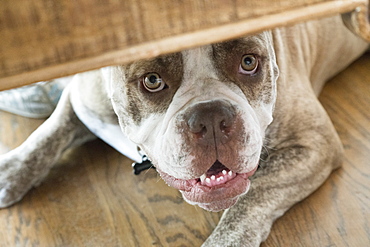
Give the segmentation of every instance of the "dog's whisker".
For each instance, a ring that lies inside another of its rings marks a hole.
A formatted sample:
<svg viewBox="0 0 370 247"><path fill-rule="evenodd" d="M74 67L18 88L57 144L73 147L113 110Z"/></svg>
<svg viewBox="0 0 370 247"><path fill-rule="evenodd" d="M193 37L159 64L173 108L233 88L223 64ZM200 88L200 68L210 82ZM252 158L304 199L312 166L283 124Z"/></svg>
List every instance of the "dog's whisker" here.
<svg viewBox="0 0 370 247"><path fill-rule="evenodd" d="M181 196L181 192L179 195L179 192L176 196L176 198L183 199L182 194Z"/></svg>
<svg viewBox="0 0 370 247"><path fill-rule="evenodd" d="M268 156L269 154L269 149L266 145L262 145L262 147L266 152Z"/></svg>
<svg viewBox="0 0 370 247"><path fill-rule="evenodd" d="M153 165L149 167L144 173L144 175L148 175L147 174L150 170L154 168L155 170L155 167Z"/></svg>
<svg viewBox="0 0 370 247"><path fill-rule="evenodd" d="M159 173L157 177L156 183L160 182L162 179L159 175Z"/></svg>
<svg viewBox="0 0 370 247"><path fill-rule="evenodd" d="M265 151L266 155L263 155L267 158L265 159L261 158L262 154L260 157L260 160L265 163L267 163L270 159L270 155L268 146L267 148L266 145L262 145L262 147Z"/></svg>

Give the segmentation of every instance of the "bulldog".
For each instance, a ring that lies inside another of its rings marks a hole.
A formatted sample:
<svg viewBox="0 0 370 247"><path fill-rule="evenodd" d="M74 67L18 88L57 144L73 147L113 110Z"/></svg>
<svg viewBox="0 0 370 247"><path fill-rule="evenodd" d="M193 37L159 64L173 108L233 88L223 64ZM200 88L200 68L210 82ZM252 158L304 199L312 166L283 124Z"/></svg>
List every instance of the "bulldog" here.
<svg viewBox="0 0 370 247"><path fill-rule="evenodd" d="M350 64L367 49L368 44L347 30L339 16L272 30L230 41L213 44L126 65L105 68L76 75L64 91L56 110L23 144L0 157L0 207L7 207L20 200L27 191L41 182L66 149L81 144L98 136L134 160L141 160L137 147L148 157L166 183L180 191L187 202L210 211L225 210L219 224L203 246L258 246L267 237L273 222L293 205L307 196L319 187L334 169L340 165L342 147L333 125L316 97L327 80Z"/></svg>

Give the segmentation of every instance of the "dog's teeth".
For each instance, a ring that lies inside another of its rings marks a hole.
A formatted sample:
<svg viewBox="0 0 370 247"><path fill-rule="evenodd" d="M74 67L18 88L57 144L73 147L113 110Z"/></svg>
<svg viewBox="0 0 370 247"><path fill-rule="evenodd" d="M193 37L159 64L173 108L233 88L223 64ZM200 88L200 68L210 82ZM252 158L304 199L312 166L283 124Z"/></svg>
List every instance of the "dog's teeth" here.
<svg viewBox="0 0 370 247"><path fill-rule="evenodd" d="M212 175L210 176L205 173L204 174L200 176L200 180L201 184L209 186L212 186L224 183L225 182L232 178L232 177L236 175L231 171L223 170L222 171L220 174L216 175Z"/></svg>

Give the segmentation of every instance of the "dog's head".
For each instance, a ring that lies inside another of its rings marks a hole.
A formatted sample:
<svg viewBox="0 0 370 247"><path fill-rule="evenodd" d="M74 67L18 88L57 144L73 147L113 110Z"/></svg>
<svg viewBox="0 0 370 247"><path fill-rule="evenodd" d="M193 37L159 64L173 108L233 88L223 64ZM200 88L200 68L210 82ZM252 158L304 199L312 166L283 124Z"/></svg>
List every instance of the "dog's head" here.
<svg viewBox="0 0 370 247"><path fill-rule="evenodd" d="M257 169L265 131L267 127L272 121L272 116L276 95L276 83L278 72L271 36L268 32L237 40L202 47L145 61L141 61L125 66L115 67L110 87L111 100L123 132L147 154L164 180L170 185L180 190L186 201L212 211L222 210L234 205L239 196L247 192L250 184L249 178Z"/></svg>

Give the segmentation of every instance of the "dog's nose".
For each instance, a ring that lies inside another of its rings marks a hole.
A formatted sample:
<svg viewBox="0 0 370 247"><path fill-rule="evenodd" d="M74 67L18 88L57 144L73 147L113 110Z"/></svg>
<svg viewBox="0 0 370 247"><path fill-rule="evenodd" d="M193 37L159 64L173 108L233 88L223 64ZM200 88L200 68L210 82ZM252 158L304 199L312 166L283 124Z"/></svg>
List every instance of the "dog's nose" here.
<svg viewBox="0 0 370 247"><path fill-rule="evenodd" d="M225 101L219 100L215 100L217 101L202 102L195 105L188 109L185 114L184 117L188 129L188 133L198 142L200 141L206 144L210 143L212 145L221 143L223 144L227 142L230 138L234 131L233 125L235 121L236 117L236 112L234 107L229 103Z"/></svg>

